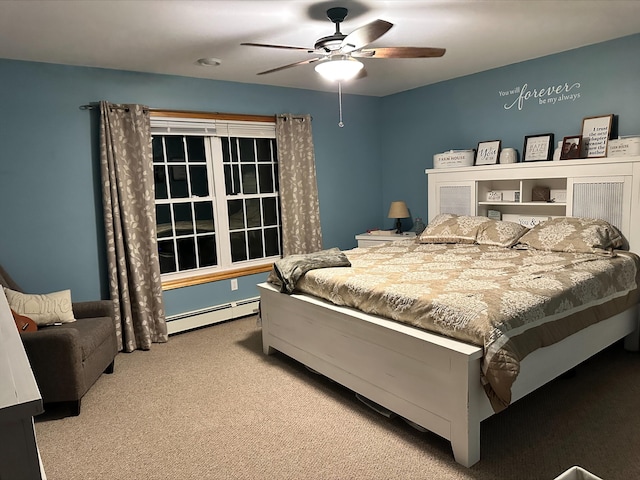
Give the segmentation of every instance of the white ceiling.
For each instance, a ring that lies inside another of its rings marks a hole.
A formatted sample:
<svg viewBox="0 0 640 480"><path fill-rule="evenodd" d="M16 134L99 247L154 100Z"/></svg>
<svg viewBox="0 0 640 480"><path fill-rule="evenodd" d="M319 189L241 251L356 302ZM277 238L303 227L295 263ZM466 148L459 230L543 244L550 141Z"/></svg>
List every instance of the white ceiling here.
<svg viewBox="0 0 640 480"><path fill-rule="evenodd" d="M377 1L369 0L317 1L289 1L93 0L0 0L0 58L108 68L328 91L335 91L336 86L323 81L309 64L257 77L258 72L310 58L313 54L297 51L240 46L240 42L250 42L312 47L317 39L334 33L334 26L326 17L326 9L336 6L348 7L350 13L340 28L344 35L376 19L388 20L395 26L371 46L446 47L445 57L422 59L363 59L369 76L343 85L346 93L382 96L505 65L640 32L640 1L634 0L504 0L500 1L470 0ZM219 67L198 67L196 60L203 57L217 57L223 62Z"/></svg>

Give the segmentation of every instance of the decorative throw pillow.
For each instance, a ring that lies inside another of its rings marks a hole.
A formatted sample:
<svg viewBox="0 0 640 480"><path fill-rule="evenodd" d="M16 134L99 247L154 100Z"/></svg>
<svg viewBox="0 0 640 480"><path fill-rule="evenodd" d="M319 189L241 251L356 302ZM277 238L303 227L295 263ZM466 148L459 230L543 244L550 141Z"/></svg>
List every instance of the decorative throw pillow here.
<svg viewBox="0 0 640 480"><path fill-rule="evenodd" d="M609 256L614 256L613 249L621 248L624 244L624 238L616 227L603 220L587 218L569 217L559 217L541 223L535 226L519 239L519 244L525 247L548 251L584 253L594 253Z"/></svg>
<svg viewBox="0 0 640 480"><path fill-rule="evenodd" d="M489 218L481 216L472 216L448 214L440 214L434 218L421 234L418 240L419 243L447 243L472 244L476 242L477 233L480 225L491 221Z"/></svg>
<svg viewBox="0 0 640 480"><path fill-rule="evenodd" d="M481 245L488 245L499 246L509 248L516 244L518 241L529 229L517 223L508 221L491 220L480 225L477 233L476 242Z"/></svg>
<svg viewBox="0 0 640 480"><path fill-rule="evenodd" d="M5 292L10 308L19 314L31 318L38 326L42 326L56 322L67 323L75 321L72 308L71 295L70 290L66 290L47 294L26 294L3 287Z"/></svg>
<svg viewBox="0 0 640 480"><path fill-rule="evenodd" d="M37 331L38 327L36 323L30 318L22 315L17 314L14 310L11 310L17 328L20 333Z"/></svg>

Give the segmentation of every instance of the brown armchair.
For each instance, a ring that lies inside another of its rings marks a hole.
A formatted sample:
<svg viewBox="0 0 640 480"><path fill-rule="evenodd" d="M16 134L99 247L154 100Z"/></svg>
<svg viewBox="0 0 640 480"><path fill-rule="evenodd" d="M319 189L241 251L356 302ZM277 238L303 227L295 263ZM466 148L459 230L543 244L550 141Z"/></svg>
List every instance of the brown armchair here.
<svg viewBox="0 0 640 480"><path fill-rule="evenodd" d="M37 331L21 333L21 337L46 410L47 404L64 402L70 405L72 415L79 415L82 397L103 373L113 373L115 358L118 352L113 314L113 304L109 299L86 302L75 302L72 306L76 322L47 327L40 327ZM22 291L0 265L0 284L16 291Z"/></svg>

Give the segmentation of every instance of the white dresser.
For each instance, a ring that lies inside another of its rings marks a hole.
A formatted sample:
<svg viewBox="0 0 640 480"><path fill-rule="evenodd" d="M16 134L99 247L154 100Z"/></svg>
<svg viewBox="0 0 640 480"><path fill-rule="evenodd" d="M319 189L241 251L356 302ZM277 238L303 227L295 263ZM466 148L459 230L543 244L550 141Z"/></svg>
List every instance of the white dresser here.
<svg viewBox="0 0 640 480"><path fill-rule="evenodd" d="M43 412L42 400L19 334L4 293L0 290L0 446L0 479L17 479L42 480L46 479L41 463L36 441L33 417Z"/></svg>

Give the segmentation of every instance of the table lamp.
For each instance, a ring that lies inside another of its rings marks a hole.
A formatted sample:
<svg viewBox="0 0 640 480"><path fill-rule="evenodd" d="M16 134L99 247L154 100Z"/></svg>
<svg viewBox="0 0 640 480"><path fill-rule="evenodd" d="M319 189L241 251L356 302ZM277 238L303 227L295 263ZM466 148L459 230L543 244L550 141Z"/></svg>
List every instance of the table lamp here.
<svg viewBox="0 0 640 480"><path fill-rule="evenodd" d="M396 234L402 234L401 225L401 218L406 218L410 217L408 209L404 201L392 201L390 207L388 214L388 218L396 218Z"/></svg>

